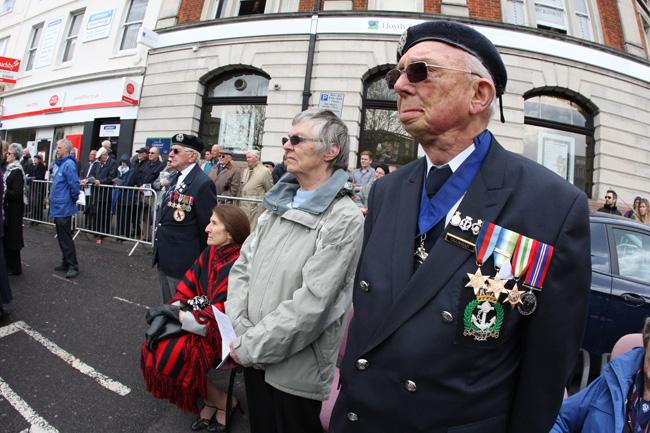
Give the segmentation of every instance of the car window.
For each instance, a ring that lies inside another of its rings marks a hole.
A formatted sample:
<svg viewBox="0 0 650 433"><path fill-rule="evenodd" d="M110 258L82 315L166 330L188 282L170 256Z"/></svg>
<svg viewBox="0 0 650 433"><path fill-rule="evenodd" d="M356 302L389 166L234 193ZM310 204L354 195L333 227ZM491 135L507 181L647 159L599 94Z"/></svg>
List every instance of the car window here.
<svg viewBox="0 0 650 433"><path fill-rule="evenodd" d="M609 244L608 243L606 229L604 224L591 222L591 248L592 270L602 272L608 274L610 273Z"/></svg>
<svg viewBox="0 0 650 433"><path fill-rule="evenodd" d="M642 233L618 228L613 228L614 237L618 262L618 274L622 277L634 279L650 285L650 236Z"/></svg>

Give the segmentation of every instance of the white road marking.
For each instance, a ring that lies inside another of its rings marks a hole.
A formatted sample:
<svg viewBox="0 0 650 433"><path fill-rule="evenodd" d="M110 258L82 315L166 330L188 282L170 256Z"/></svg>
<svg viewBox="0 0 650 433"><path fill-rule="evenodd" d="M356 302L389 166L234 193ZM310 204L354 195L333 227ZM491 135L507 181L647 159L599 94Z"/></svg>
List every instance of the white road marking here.
<svg viewBox="0 0 650 433"><path fill-rule="evenodd" d="M19 330L24 332L41 344L52 353L83 374L91 378L104 387L116 393L121 396L125 396L131 392L130 388L111 378L97 371L60 347L51 341L22 321L17 321L0 329L0 338L14 333Z"/></svg>
<svg viewBox="0 0 650 433"><path fill-rule="evenodd" d="M77 283L76 282L61 276L54 274L50 274L54 277L58 279L72 284L77 285Z"/></svg>
<svg viewBox="0 0 650 433"><path fill-rule="evenodd" d="M29 406L25 401L12 390L4 380L0 376L0 393L31 426L30 428L20 433L29 432L58 433L58 430L52 426Z"/></svg>
<svg viewBox="0 0 650 433"><path fill-rule="evenodd" d="M113 297L113 299L120 301L146 309L150 309L150 307L145 305L134 302L120 297Z"/></svg>

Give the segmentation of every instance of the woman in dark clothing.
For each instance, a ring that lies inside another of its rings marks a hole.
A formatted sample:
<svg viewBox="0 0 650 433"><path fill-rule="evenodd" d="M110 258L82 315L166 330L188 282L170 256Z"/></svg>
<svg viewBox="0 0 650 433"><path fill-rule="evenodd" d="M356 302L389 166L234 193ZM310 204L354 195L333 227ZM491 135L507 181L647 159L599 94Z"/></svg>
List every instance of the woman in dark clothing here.
<svg viewBox="0 0 650 433"><path fill-rule="evenodd" d="M0 322L5 314L3 304L9 304L12 299L12 295L7 274L7 272L4 255L4 249L0 247ZM4 233L4 216L3 207L0 206L0 241L3 237ZM0 197L4 196L4 183L0 183ZM0 163L5 159L0 154ZM3 171L0 167L0 176L3 176Z"/></svg>
<svg viewBox="0 0 650 433"><path fill-rule="evenodd" d="M20 250L24 247L22 218L24 213L24 191L25 177L23 169L20 163L20 159L22 154L22 145L13 142L8 148L6 159L7 165L3 176L5 191L3 203L4 203L4 235L3 243L8 275L20 275L22 271L21 264Z"/></svg>
<svg viewBox="0 0 650 433"><path fill-rule="evenodd" d="M44 181L45 179L46 168L44 164L41 156L37 154L33 157L34 162L33 169L34 174L33 178L28 180L32 180L30 187L30 214L32 219L39 221L44 221L44 217L43 213L44 207L44 201L46 194L46 190L47 184L44 182L32 182L35 181Z"/></svg>
<svg viewBox="0 0 650 433"><path fill-rule="evenodd" d="M168 399L182 409L200 413L199 417L191 426L192 430L222 431L226 429L226 407L227 393L219 389L206 378L207 371L221 361L221 338L212 306L223 312L227 295L229 271L239 256L240 248L250 231L250 226L245 214L240 208L232 205L219 205L214 208L210 223L205 230L208 234L208 245L178 285L175 297L166 305L150 310L147 320L151 323L159 315L172 316L182 324L183 334L153 342L149 338L151 329L147 332L148 340L141 350L142 367L148 390L154 397ZM198 396L203 400L204 405L200 412L197 404ZM238 402L234 402L232 408L238 408Z"/></svg>

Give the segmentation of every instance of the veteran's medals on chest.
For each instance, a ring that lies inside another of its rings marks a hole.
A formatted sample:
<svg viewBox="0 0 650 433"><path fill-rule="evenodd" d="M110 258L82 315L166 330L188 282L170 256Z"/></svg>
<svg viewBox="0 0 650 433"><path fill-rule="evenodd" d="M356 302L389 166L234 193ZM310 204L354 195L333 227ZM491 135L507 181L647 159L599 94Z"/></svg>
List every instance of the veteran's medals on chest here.
<svg viewBox="0 0 650 433"><path fill-rule="evenodd" d="M184 221L187 215L186 214L192 211L192 206L193 208L195 197L182 193L186 186L182 183L180 183L178 188L170 194L167 206L174 209L173 214L173 218L176 222L180 222Z"/></svg>

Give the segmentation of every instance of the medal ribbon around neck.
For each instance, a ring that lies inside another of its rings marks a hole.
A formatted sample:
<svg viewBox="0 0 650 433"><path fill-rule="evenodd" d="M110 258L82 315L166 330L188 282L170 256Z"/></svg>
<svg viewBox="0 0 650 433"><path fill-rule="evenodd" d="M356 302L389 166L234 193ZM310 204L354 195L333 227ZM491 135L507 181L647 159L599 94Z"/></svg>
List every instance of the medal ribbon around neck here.
<svg viewBox="0 0 650 433"><path fill-rule="evenodd" d="M523 235L520 235L516 245L512 259L513 275L516 281L524 273L529 266L532 258L531 252L539 242Z"/></svg>
<svg viewBox="0 0 650 433"><path fill-rule="evenodd" d="M550 264L554 249L553 246L538 241L531 255L531 265L524 281L524 285L541 289L547 273Z"/></svg>
<svg viewBox="0 0 650 433"><path fill-rule="evenodd" d="M492 135L487 129L474 138L475 149L465 160L455 172L450 176L437 193L431 198L428 197L426 191L426 177L424 175L418 221L419 236L423 236L440 221L444 218L453 205L464 195L478 172L490 148L492 140Z"/></svg>
<svg viewBox="0 0 650 433"><path fill-rule="evenodd" d="M476 249L476 262L479 267L483 265L487 261L494 251L500 234L502 230L502 227L491 223L484 223L477 237L475 251Z"/></svg>
<svg viewBox="0 0 650 433"><path fill-rule="evenodd" d="M512 258L513 252L519 240L519 234L511 230L502 227L497 241L494 253L494 265L497 270L501 269Z"/></svg>

